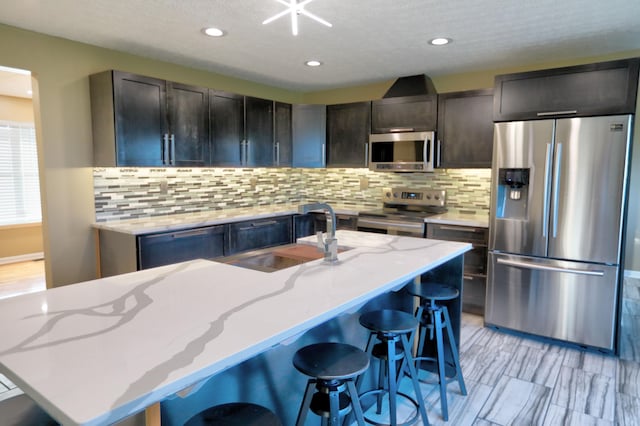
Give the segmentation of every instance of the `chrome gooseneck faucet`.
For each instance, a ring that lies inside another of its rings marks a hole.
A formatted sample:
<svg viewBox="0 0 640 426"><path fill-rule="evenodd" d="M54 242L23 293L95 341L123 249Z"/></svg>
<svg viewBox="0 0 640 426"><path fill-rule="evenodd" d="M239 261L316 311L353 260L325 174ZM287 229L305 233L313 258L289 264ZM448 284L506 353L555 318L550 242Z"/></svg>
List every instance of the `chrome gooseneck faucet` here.
<svg viewBox="0 0 640 426"><path fill-rule="evenodd" d="M336 219L334 211L330 205L326 203L313 203L309 204L300 205L298 209L299 213L304 214L314 210L324 210L327 221L327 235L326 239L323 239L322 231L316 233L318 241L318 247L324 254L324 261L329 262L335 262L338 260L337 255L337 239L335 238L336 226Z"/></svg>

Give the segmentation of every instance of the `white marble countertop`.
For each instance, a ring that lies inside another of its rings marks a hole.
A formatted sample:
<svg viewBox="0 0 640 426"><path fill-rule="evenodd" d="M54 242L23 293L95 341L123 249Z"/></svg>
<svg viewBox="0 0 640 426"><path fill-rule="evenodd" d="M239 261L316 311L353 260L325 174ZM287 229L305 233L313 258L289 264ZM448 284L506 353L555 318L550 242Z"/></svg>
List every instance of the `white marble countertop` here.
<svg viewBox="0 0 640 426"><path fill-rule="evenodd" d="M100 222L93 223L94 228L119 232L136 235L177 230L235 222L246 220L253 220L285 215L298 214L298 205L305 204L301 202L296 204L282 204L208 211L204 212L186 213L123 220ZM371 209L371 207L350 204L330 203L336 214L358 215L358 211Z"/></svg>
<svg viewBox="0 0 640 426"><path fill-rule="evenodd" d="M471 244L347 231L337 231L339 245L355 248L339 254L340 262L331 265L318 260L272 273L264 273L210 261L198 260L60 287L41 292L0 300L0 371L64 425L97 425L113 423L231 366L256 355L344 312L352 311L376 296L401 287L411 279L469 250ZM315 237L306 237L305 242L314 243Z"/></svg>

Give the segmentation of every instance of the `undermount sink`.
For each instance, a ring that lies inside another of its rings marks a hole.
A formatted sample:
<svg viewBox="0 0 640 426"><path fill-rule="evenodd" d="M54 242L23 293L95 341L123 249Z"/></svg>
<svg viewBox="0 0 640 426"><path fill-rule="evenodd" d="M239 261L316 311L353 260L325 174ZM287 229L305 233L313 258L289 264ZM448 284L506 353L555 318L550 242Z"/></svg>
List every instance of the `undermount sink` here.
<svg viewBox="0 0 640 426"><path fill-rule="evenodd" d="M264 272L273 272L302 264L314 260L322 259L325 255L314 246L306 244L290 244L286 245L251 251L246 253L230 256L219 260L224 263L232 265ZM340 252L348 249L343 248L338 250Z"/></svg>

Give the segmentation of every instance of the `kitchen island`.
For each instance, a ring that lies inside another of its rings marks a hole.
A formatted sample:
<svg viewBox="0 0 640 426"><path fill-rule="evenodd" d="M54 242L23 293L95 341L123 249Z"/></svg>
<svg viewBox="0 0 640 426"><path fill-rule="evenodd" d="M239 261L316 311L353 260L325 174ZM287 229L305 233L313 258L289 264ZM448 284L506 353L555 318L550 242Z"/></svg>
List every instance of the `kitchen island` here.
<svg viewBox="0 0 640 426"><path fill-rule="evenodd" d="M162 414L171 419L171 403L189 392L197 396L193 406L179 409L186 415L205 399L210 406L219 399L232 400L238 395L250 400L269 399L271 407L290 424L290 410L295 411L301 397L303 377L289 383L270 369L269 354L280 348L290 349L310 339L339 339L358 345L361 332L351 315L372 304L384 304L387 296L419 275L440 270L452 284L462 285L462 255L471 248L471 244L345 231L338 231L338 245L351 249L340 254L340 262L330 265L319 259L269 274L206 260L198 260L95 280L0 301L0 370L62 424L111 424L166 399ZM219 377L236 381L232 388L217 388L215 395L203 391ZM279 359L279 368L289 367L293 376L290 359ZM271 391L278 387L286 384L286 395ZM315 238L304 238L303 242L314 243ZM244 380L245 374L261 376ZM287 398L297 401L292 408Z"/></svg>

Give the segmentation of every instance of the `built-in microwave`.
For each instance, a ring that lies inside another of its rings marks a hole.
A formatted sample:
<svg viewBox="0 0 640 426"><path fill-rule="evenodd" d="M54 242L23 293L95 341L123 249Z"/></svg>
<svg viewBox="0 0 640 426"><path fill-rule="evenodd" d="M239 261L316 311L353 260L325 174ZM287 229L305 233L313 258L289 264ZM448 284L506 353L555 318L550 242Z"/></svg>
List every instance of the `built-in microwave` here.
<svg viewBox="0 0 640 426"><path fill-rule="evenodd" d="M369 138L369 169L375 171L398 172L432 172L438 166L439 156L439 148L435 140L435 132L411 132L401 133L371 134Z"/></svg>

